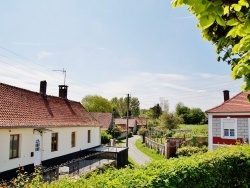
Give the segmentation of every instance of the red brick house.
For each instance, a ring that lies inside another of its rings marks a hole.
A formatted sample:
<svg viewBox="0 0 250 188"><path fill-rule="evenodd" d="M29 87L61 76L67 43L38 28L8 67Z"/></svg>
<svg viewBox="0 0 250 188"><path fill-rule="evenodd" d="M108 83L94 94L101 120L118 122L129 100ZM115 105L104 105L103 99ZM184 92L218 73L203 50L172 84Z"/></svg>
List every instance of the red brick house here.
<svg viewBox="0 0 250 188"><path fill-rule="evenodd" d="M42 164L44 166L58 165L72 159L86 155L90 148L94 148L101 145L100 123L84 109L80 102L77 102L67 99L67 86L63 85L59 86L59 97L51 96L46 94L47 81L42 81L40 85L40 92L35 92L11 86L6 84L0 83L0 169L0 179L7 179L14 176L19 165L23 166L27 172L34 171L34 165Z"/></svg>
<svg viewBox="0 0 250 188"><path fill-rule="evenodd" d="M247 98L250 92L241 92L235 96L231 98L229 96L229 91L225 89L224 94L224 102L221 104L213 108L206 111L208 115L208 129L209 136L208 140L209 144L209 149L214 149L221 145L234 145L237 141L242 142L249 142L250 134L250 104Z"/></svg>
<svg viewBox="0 0 250 188"><path fill-rule="evenodd" d="M144 126L146 129L147 127L147 122L146 118L138 117L130 119L129 118L128 125L129 132L133 132L131 133L136 134L139 129ZM115 121L115 125L121 126L121 127L124 133L125 131L126 133L127 119L125 118L116 118Z"/></svg>

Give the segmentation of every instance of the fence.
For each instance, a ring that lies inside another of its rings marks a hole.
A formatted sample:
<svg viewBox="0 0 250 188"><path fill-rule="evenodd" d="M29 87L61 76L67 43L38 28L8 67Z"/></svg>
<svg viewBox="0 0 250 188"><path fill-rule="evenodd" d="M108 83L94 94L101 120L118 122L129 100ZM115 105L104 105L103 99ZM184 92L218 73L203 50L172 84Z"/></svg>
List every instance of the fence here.
<svg viewBox="0 0 250 188"><path fill-rule="evenodd" d="M167 158L171 157L175 157L176 156L176 152L179 147L180 149L181 144L186 140L183 138L166 138L164 144L157 143L157 142L147 137L145 137L145 144L148 148L156 150L158 154L160 154L166 157Z"/></svg>
<svg viewBox="0 0 250 188"><path fill-rule="evenodd" d="M95 148L90 149L81 157L76 158L60 164L61 165L42 166L40 170L41 173L43 178L43 181L49 182L60 179L61 177L66 176L77 178L81 175L83 175L101 167L105 165L113 165L118 168L122 167L128 164L128 148L124 147L101 147L103 146ZM14 187L12 180L8 181L6 181L0 182L0 188L2 183L2 185L7 185L11 187ZM29 172L31 174L27 175L25 174L28 172L21 171L21 174L25 175L26 178L30 180L33 178L33 173ZM66 169L66 171L61 171L61 169Z"/></svg>

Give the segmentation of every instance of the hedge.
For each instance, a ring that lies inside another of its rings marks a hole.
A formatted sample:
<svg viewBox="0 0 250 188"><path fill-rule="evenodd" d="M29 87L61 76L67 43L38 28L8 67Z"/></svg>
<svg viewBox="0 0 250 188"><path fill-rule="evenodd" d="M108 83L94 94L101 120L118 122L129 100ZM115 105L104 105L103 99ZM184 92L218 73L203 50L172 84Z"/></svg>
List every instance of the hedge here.
<svg viewBox="0 0 250 188"><path fill-rule="evenodd" d="M188 188L190 187L205 188L236 187L250 187L250 146L234 146L221 148L214 151L210 151L204 154L196 154L189 157L182 157L173 159L154 161L144 166L138 166L134 168L128 167L124 169L116 170L112 169L108 170L103 174L94 174L87 178L85 177L79 179L75 181L67 180L44 185L44 187L73 187L98 188L102 187L114 188L137 187L149 187L153 188L166 187L174 188L177 187Z"/></svg>

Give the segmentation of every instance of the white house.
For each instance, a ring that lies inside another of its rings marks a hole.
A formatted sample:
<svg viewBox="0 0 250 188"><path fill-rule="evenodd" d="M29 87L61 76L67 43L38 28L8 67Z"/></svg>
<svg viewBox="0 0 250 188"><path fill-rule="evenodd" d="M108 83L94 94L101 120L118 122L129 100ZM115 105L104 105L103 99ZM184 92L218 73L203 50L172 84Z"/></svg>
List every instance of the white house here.
<svg viewBox="0 0 250 188"><path fill-rule="evenodd" d="M72 101L67 99L67 86L63 85L59 85L59 97L51 96L46 94L47 81L41 81L39 93L23 89L0 83L0 169L0 179L8 179L15 175L16 170L19 166L23 166L28 171L34 171L34 165L42 164L44 166L50 166L60 164L77 157L85 155L87 150L95 147L101 145L100 132L100 125L82 106L79 102Z"/></svg>
<svg viewBox="0 0 250 188"><path fill-rule="evenodd" d="M249 142L250 134L250 104L248 100L248 96L250 95L250 92L242 92L238 94L230 99L228 89L224 91L224 102L218 106L215 107L206 111L208 115L208 125L209 129L208 134L208 141L209 149L214 149L221 145L234 145L238 142Z"/></svg>

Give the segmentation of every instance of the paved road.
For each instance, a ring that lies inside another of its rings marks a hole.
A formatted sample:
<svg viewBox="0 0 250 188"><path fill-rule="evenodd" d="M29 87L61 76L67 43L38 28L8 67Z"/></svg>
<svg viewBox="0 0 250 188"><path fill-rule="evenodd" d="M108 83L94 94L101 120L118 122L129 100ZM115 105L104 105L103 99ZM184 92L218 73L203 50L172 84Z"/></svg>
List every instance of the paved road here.
<svg viewBox="0 0 250 188"><path fill-rule="evenodd" d="M140 165L146 164L146 163L151 161L151 158L146 155L140 151L136 148L135 143L136 139L137 140L142 138L138 135L134 135L134 136L128 139L129 155L134 162Z"/></svg>

